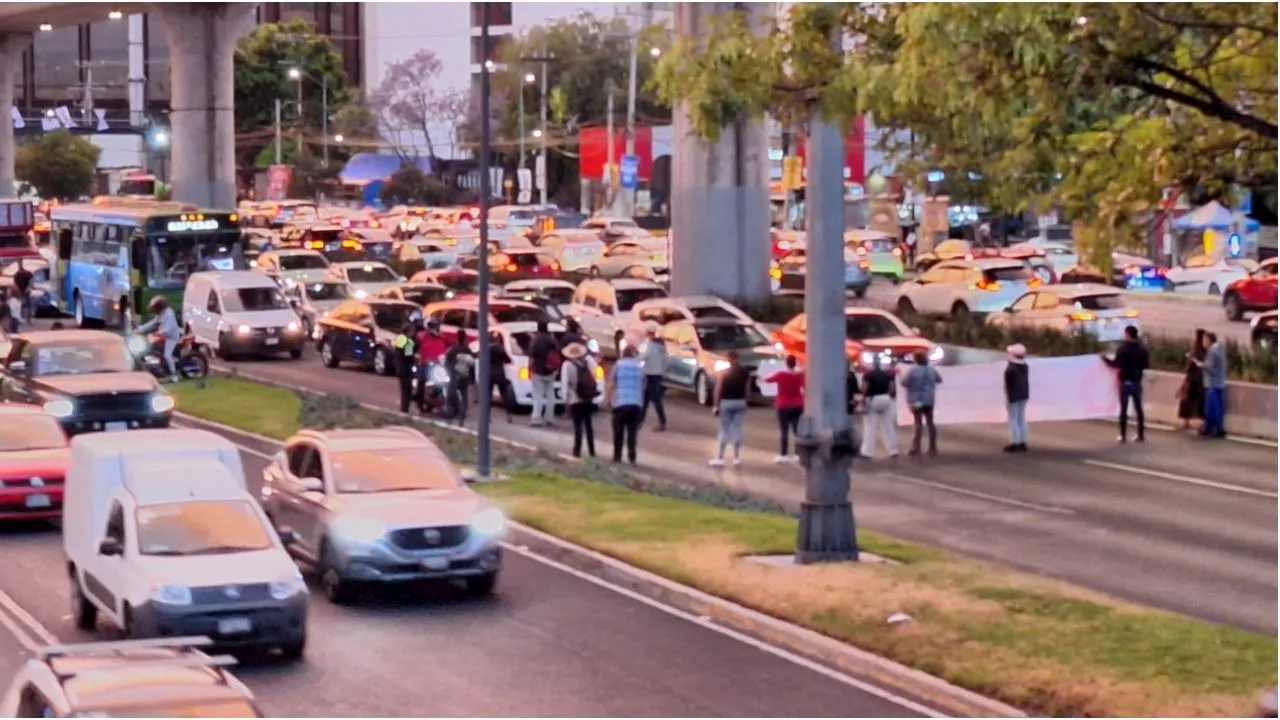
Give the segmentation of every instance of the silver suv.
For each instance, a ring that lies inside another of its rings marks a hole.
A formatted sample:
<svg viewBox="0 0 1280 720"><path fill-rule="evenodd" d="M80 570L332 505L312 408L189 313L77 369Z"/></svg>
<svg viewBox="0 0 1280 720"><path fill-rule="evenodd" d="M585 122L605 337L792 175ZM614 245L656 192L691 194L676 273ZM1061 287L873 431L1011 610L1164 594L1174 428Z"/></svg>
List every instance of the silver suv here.
<svg viewBox="0 0 1280 720"><path fill-rule="evenodd" d="M353 586L359 583L390 583L435 580L460 581L472 596L489 595L496 584L502 561L500 543L507 523L502 512L469 488L453 463L423 434L406 426L363 430L299 431L265 469L261 493L262 506L277 528L293 528L298 540L288 548L295 558L313 569L324 595L338 604L351 599Z"/></svg>

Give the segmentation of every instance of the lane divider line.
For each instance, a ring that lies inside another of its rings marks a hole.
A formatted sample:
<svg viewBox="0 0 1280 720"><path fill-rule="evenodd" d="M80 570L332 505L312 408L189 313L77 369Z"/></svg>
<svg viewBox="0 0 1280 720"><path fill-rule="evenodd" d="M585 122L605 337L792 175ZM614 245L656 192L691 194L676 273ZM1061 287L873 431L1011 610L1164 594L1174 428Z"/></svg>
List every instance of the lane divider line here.
<svg viewBox="0 0 1280 720"><path fill-rule="evenodd" d="M1000 496L934 481L922 479L890 472L879 472L875 474L895 480L924 486L944 491L1029 510L1062 515L1076 515L1075 511L1067 508L1057 506L1047 505Z"/></svg>
<svg viewBox="0 0 1280 720"><path fill-rule="evenodd" d="M12 614L14 618L24 625L45 645L51 645L60 644L57 637L24 609L10 596L6 592L0 591L0 606Z"/></svg>
<svg viewBox="0 0 1280 720"><path fill-rule="evenodd" d="M0 612L0 624L9 631L23 648L29 652L34 652L41 646L27 634L17 621L5 612Z"/></svg>
<svg viewBox="0 0 1280 720"><path fill-rule="evenodd" d="M1096 460L1086 459L1081 462L1087 465L1147 476L1193 485L1253 496L1274 499L1280 497L1276 492L1272 492L1199 478L1181 475L1155 470Z"/></svg>

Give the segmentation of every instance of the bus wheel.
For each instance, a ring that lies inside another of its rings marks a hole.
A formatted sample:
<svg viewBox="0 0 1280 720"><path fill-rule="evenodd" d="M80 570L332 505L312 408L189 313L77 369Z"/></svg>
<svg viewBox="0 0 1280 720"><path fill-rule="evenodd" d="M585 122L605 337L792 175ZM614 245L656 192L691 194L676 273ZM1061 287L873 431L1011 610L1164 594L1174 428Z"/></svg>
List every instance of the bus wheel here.
<svg viewBox="0 0 1280 720"><path fill-rule="evenodd" d="M73 313L76 326L82 329L87 328L87 320L85 313L83 302L79 294L75 294L73 302Z"/></svg>

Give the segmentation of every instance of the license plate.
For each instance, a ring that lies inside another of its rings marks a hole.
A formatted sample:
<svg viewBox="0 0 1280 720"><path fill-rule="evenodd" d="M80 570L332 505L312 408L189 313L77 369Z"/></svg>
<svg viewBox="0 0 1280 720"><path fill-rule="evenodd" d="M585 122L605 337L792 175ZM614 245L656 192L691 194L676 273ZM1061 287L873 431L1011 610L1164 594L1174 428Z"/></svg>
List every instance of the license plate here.
<svg viewBox="0 0 1280 720"><path fill-rule="evenodd" d="M264 341L266 345L270 346L279 344L279 338L268 338Z"/></svg>
<svg viewBox="0 0 1280 720"><path fill-rule="evenodd" d="M35 495L28 495L25 499L25 505L29 508L49 508L52 504L51 496L46 494L37 494Z"/></svg>
<svg viewBox="0 0 1280 720"><path fill-rule="evenodd" d="M113 422L107 422L105 425L105 430L109 432L118 431L123 431L128 429L128 423L124 421L117 421Z"/></svg>
<svg viewBox="0 0 1280 720"><path fill-rule="evenodd" d="M218 621L218 634L225 635L243 634L252 631L252 626L251 621L247 618L227 618Z"/></svg>
<svg viewBox="0 0 1280 720"><path fill-rule="evenodd" d="M446 569L449 565L449 559L446 557L434 557L422 560L422 564L425 569L433 571L438 571Z"/></svg>

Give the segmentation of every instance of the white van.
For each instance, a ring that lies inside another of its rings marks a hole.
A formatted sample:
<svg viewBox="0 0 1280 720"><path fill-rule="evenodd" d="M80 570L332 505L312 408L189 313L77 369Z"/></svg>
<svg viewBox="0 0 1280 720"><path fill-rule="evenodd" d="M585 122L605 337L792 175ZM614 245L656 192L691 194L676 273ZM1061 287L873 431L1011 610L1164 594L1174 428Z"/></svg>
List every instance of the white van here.
<svg viewBox="0 0 1280 720"><path fill-rule="evenodd" d="M94 630L100 612L131 637L206 636L225 647L279 647L287 658L301 657L306 643L307 586L283 546L295 538L291 530L275 531L255 499L246 490L243 469L237 448L224 438L201 430L168 429L82 436L72 441L70 467L65 481L63 535L75 620L80 629Z"/></svg>
<svg viewBox="0 0 1280 720"><path fill-rule="evenodd" d="M197 272L188 278L183 295L183 319L194 335L226 360L249 352L257 354L287 352L295 359L301 356L306 337L301 320L274 280L265 273L257 270Z"/></svg>

